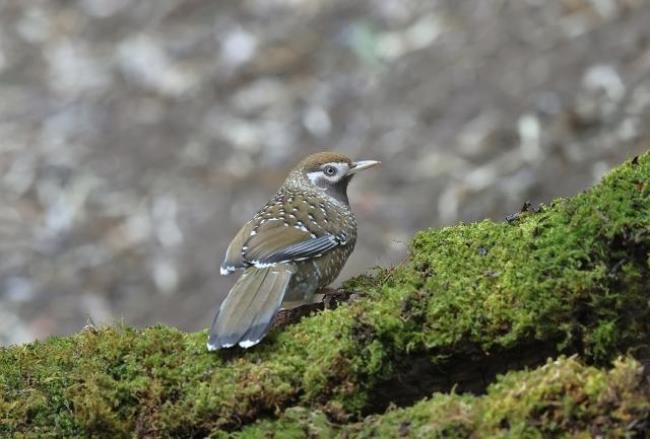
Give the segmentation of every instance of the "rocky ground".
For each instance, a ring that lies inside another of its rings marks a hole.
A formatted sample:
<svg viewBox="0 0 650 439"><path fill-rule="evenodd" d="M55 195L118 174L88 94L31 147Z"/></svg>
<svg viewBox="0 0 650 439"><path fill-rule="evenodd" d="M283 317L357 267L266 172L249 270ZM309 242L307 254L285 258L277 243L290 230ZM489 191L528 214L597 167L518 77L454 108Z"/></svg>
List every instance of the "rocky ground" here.
<svg viewBox="0 0 650 439"><path fill-rule="evenodd" d="M490 217L503 218L528 199L538 204L591 185L610 167L650 146L650 6L644 0L468 1L223 0L165 0L141 2L122 0L0 0L0 345L79 330L90 319L97 323L123 320L137 327L162 322L190 331L207 326L220 299L233 281L219 277L217 268L231 235L272 193L297 158L322 148L335 148L356 157L383 160L384 168L357 180L350 194L362 225L358 245L343 278L375 265L387 265L403 258L409 236L420 228Z"/></svg>

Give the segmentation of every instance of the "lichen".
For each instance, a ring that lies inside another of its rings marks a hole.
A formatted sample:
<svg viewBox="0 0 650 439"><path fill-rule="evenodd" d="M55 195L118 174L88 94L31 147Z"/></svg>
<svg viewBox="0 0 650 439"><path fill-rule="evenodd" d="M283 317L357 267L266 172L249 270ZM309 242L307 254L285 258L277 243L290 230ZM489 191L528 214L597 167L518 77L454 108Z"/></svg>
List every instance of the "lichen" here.
<svg viewBox="0 0 650 439"><path fill-rule="evenodd" d="M361 298L339 308L318 313L290 326L274 331L255 349L208 353L205 348L206 332L187 334L162 326L139 330L123 327L109 327L0 350L0 436L64 437L201 437L220 431L237 431L262 418L292 424L291 412L321 413L315 418L343 425L358 423L367 415L380 412L391 403L410 405L427 395L476 381L490 381L493 374L525 365L536 366L549 355L578 353L582 361L597 367L607 367L619 354L643 352L650 334L650 153L613 171L600 184L582 194L521 215L511 223L487 221L419 232L411 243L411 257L403 264L348 281L344 287L356 290ZM467 403L497 420L499 400L486 397L441 395L407 409L416 418L422 403L447 413L462 413ZM387 383L402 383L409 377L414 380L413 393L398 396ZM501 382L514 386L523 375L513 374ZM461 425L455 431L465 434Z"/></svg>

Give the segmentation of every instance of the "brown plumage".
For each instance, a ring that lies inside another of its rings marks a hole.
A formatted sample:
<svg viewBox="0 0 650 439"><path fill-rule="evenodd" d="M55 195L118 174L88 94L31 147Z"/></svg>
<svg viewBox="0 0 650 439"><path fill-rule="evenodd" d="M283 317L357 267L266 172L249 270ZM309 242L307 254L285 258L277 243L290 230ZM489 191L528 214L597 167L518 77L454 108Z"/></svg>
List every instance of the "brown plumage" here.
<svg viewBox="0 0 650 439"><path fill-rule="evenodd" d="M350 209L347 194L347 187L354 173L380 163L375 161L353 161L343 155L331 151L310 155L294 168L276 194L236 235L227 249L221 272L225 275L240 269L245 271L222 303L212 325L207 348L213 350L239 345L245 348L255 345L264 337L273 318L283 304L287 307L311 301L315 292L330 283L336 278L354 247L356 239L356 220Z"/></svg>

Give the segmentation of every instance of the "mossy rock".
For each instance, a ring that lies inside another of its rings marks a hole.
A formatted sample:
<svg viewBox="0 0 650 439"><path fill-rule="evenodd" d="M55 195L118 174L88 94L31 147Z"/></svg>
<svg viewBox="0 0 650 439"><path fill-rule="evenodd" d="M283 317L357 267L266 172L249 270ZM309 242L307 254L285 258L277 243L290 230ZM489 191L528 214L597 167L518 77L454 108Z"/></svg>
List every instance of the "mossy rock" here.
<svg viewBox="0 0 650 439"><path fill-rule="evenodd" d="M162 326L141 330L119 327L83 331L75 335L0 350L0 437L203 437L222 430L235 432L263 418L289 423L297 412L313 414L341 427L349 425L372 429L372 413L381 413L390 404L408 407L376 419L390 420L399 413L418 418L422 405L444 411L444 401L469 401L476 419L496 409L498 391L492 386L485 397L443 395L412 405L435 392L483 392L497 373L539 365L560 354L578 354L591 374L608 374L591 367L608 367L619 354L645 355L650 332L650 153L614 169L600 184L586 192L501 223L489 221L419 232L411 243L412 255L404 264L349 281L344 288L357 291L362 298L274 331L255 349L210 353L205 350L206 332L187 334ZM508 374L502 384L530 378L524 372ZM516 432L516 423L507 422L502 430ZM469 430L458 429L459 435L483 426L472 422Z"/></svg>

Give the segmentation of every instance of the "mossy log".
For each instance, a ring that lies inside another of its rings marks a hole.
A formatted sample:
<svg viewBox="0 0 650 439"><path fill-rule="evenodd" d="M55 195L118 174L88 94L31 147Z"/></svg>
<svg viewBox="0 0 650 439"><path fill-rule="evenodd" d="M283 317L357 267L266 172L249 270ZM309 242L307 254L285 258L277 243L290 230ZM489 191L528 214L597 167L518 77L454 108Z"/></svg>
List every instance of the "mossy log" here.
<svg viewBox="0 0 650 439"><path fill-rule="evenodd" d="M341 425L330 421L322 411L296 407L288 409L277 419L260 421L236 433L220 433L214 437L250 438L285 437L296 438L307 437L330 438L386 438L409 437L419 438L506 437L517 438L540 437L646 437L650 426L650 389L641 364L629 358L617 360L611 370L605 371L584 365L575 357L553 360L533 371L511 372L498 378L497 382L489 386L486 394L481 396L438 393L407 408L391 410L381 415L368 416L363 421Z"/></svg>
<svg viewBox="0 0 650 439"><path fill-rule="evenodd" d="M453 433L458 436L533 433L614 431L623 434L648 431L648 384L637 361L627 358L611 364L621 354L642 359L647 356L650 332L650 153L621 165L596 186L579 195L514 215L504 222L487 221L419 232L412 241L410 258L401 265L349 280L342 289L354 293L355 300L302 318L299 322L278 327L255 349L207 353L205 332L188 334L163 326L140 330L123 327L84 330L77 335L0 349L0 436L15 437L197 437L231 435L257 437L282 432L300 437L314 435L415 436ZM546 362L563 354L578 356ZM508 373L495 381L496 374Z"/></svg>

